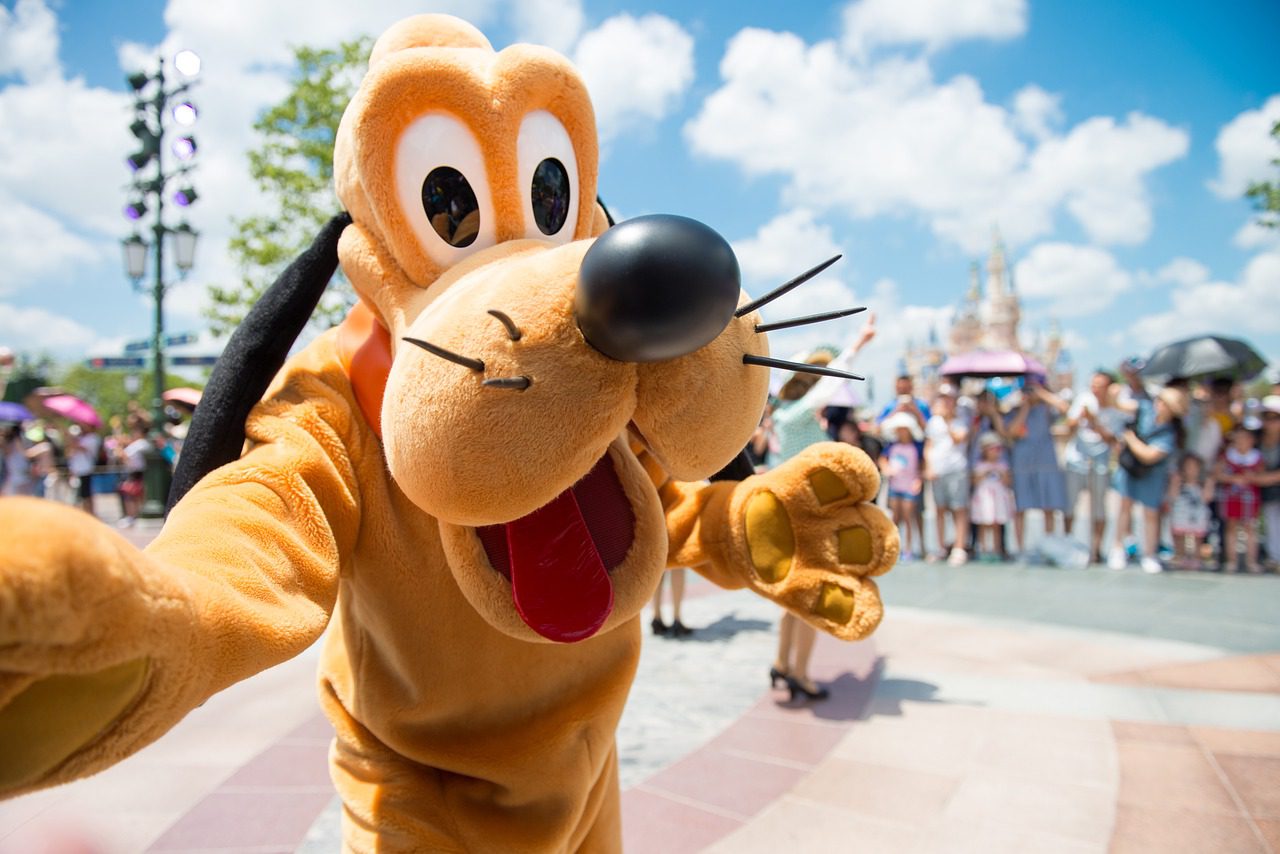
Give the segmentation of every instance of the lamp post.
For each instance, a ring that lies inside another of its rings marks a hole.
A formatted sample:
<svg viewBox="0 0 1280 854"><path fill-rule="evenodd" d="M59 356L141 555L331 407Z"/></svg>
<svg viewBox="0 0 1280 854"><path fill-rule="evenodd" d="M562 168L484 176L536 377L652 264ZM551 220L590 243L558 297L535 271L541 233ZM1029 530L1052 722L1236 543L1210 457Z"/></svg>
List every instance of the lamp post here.
<svg viewBox="0 0 1280 854"><path fill-rule="evenodd" d="M166 291L164 264L165 234L173 240L174 264L183 279L193 265L197 234L185 221L172 229L163 222L167 185L180 179L182 185L170 196L177 206L186 208L198 198L188 179L197 147L195 138L183 129L170 146L178 161L178 167L165 171L164 144L169 120L186 127L194 123L199 111L185 96L199 71L199 58L192 52L183 50L174 57L174 65L180 76L178 85L166 87L164 58L158 59L155 73L137 72L126 78L135 92L134 115L130 128L142 148L126 159L133 173L125 217L138 224L150 210L154 213L150 244L137 230L122 242L126 272L138 292L144 290L141 283L146 271L147 255L154 251L152 295L154 311L151 346L153 365L154 396L151 403L154 431L161 431L164 420L165 355L163 302ZM148 454L142 516L156 519L164 515L171 472L158 447Z"/></svg>

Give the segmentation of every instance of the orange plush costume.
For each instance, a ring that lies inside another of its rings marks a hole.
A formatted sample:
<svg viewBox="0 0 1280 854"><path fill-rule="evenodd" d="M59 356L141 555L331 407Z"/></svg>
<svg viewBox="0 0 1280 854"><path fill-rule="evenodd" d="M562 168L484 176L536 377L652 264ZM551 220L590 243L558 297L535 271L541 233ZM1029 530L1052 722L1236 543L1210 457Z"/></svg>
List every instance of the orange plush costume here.
<svg viewBox="0 0 1280 854"><path fill-rule="evenodd" d="M598 145L586 90L569 63L549 50L519 44L495 53L480 32L455 18L424 15L399 23L377 42L362 86L343 118L335 154L337 194L354 220L342 231L337 255L363 303L347 322L286 363L247 420L244 456L204 477L174 508L160 536L143 553L86 515L47 502L0 500L0 791L9 796L91 774L152 742L214 692L295 655L327 632L321 671L321 701L336 730L331 773L343 800L345 845L352 850L616 851L621 841L614 733L635 670L641 639L638 615L665 566L691 566L725 587L748 586L840 638L862 638L878 624L882 608L871 576L886 571L897 557L896 531L873 505L878 476L867 456L847 445L821 444L765 476L703 484L745 445L766 399L767 371L742 361L768 352L753 311L735 318L737 289L711 333L643 328L643 341L599 340L600 295L582 296L588 263L596 290L629 275L592 246L643 243L643 226L608 226L595 198Z"/></svg>

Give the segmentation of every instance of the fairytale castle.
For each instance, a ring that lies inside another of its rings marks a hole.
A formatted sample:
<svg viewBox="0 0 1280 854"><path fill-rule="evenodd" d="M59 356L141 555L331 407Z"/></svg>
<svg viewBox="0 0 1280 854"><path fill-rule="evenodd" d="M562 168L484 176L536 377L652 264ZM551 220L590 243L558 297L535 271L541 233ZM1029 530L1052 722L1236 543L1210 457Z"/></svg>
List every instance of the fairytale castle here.
<svg viewBox="0 0 1280 854"><path fill-rule="evenodd" d="M1021 308L1014 281L1007 263L1003 244L996 232L987 262L987 276L985 290L980 278L980 264L971 263L969 288L957 309L948 331L945 347L941 344L936 327L930 329L926 341L918 345L909 339L900 369L914 378L917 394L931 398L940 382L940 368L948 357L978 350L1023 352L1046 366L1048 386L1055 389L1072 387L1074 372L1070 356L1064 347L1057 321L1053 322L1047 335L1043 336L1037 330L1028 343L1019 336Z"/></svg>

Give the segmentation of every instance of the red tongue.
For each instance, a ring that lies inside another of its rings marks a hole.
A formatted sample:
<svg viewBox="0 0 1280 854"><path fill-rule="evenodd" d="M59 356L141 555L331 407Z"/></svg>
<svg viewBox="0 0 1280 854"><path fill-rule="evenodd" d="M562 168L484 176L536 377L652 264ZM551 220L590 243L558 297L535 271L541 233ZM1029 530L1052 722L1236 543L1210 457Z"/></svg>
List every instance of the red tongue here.
<svg viewBox="0 0 1280 854"><path fill-rule="evenodd" d="M572 642L590 637L601 627L611 612L613 604L613 590L605 567L591 537L572 489L565 491L547 505L505 526L515 607L523 620L540 635L556 642Z"/></svg>

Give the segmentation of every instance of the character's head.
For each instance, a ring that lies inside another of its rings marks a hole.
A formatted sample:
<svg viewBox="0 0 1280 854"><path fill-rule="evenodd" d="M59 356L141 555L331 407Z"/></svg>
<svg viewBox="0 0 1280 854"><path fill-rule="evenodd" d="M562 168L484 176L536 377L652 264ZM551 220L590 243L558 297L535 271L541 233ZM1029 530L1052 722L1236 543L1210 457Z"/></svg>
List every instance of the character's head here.
<svg viewBox="0 0 1280 854"><path fill-rule="evenodd" d="M1204 469L1204 464L1202 459L1194 453L1188 453L1183 455L1179 464L1179 472L1184 482L1190 484L1197 484L1201 483Z"/></svg>
<svg viewBox="0 0 1280 854"><path fill-rule="evenodd" d="M598 151L593 112L586 88L569 62L546 48L518 44L496 53L478 30L452 17L425 15L402 21L377 40L365 78L342 119L335 147L335 181L339 197L353 219L338 243L340 261L362 302L367 336L343 351L351 372L383 371L359 393L381 435L391 476L410 501L438 520L450 568L464 596L489 623L516 638L580 640L634 618L651 593L667 556L662 506L633 449L646 448L672 477L703 480L743 449L760 417L768 386L768 370L743 363L743 356L768 354L755 312L734 316L742 301L736 261L726 242L704 225L675 217L634 220L611 229L596 197ZM364 360L374 339L381 342L381 362Z"/></svg>
<svg viewBox="0 0 1280 854"><path fill-rule="evenodd" d="M1269 446L1280 440L1280 395L1273 394L1263 398L1261 415L1262 429L1263 436Z"/></svg>
<svg viewBox="0 0 1280 854"><path fill-rule="evenodd" d="M1230 446L1239 452L1247 452L1255 448L1258 437L1256 428L1261 428L1261 424L1247 422L1232 428L1229 438Z"/></svg>
<svg viewBox="0 0 1280 854"><path fill-rule="evenodd" d="M933 409L944 418L949 419L955 416L956 408L956 389L952 386L948 384L939 387L934 403Z"/></svg>

